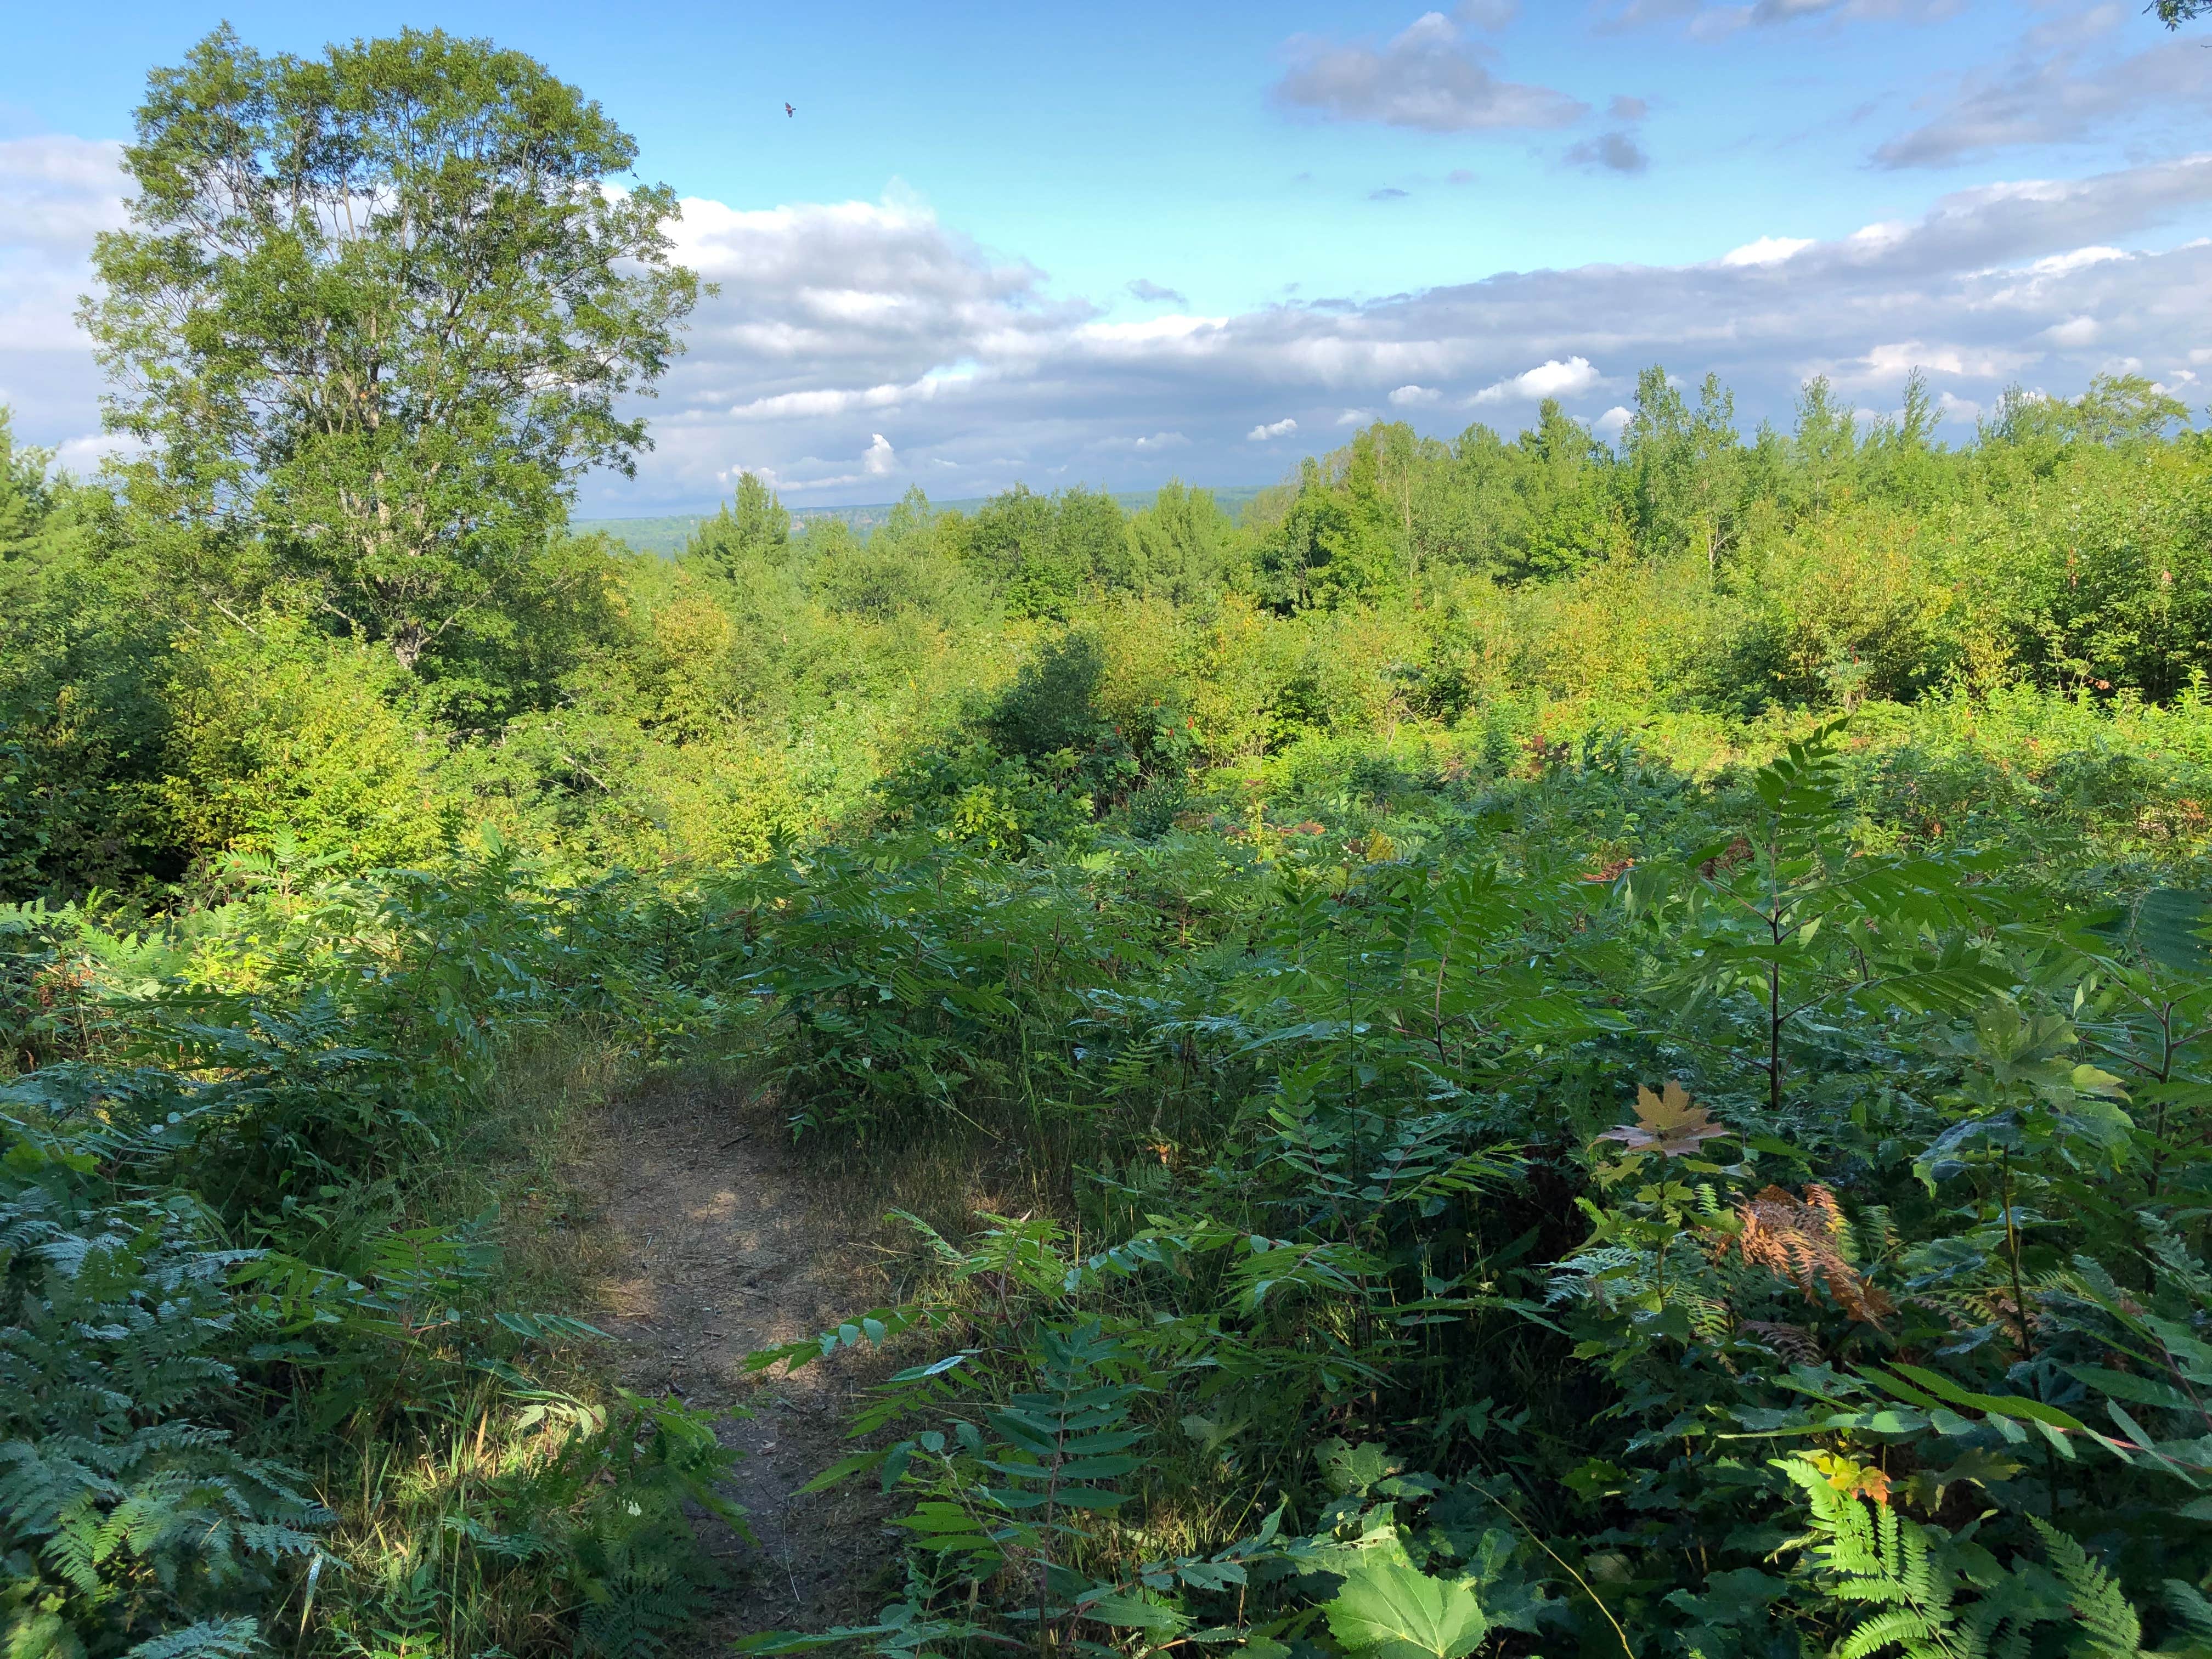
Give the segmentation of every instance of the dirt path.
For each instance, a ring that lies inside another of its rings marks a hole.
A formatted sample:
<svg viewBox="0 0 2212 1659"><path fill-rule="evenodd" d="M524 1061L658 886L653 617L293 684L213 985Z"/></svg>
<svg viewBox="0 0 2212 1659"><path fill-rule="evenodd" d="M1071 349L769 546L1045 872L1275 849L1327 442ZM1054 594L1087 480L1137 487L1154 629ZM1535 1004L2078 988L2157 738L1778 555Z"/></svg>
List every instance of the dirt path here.
<svg viewBox="0 0 2212 1659"><path fill-rule="evenodd" d="M792 1376L747 1377L742 1366L749 1352L807 1336L880 1299L888 1286L866 1267L866 1219L807 1183L775 1112L711 1080L665 1079L602 1109L589 1160L565 1172L574 1185L593 1196L603 1249L599 1323L624 1341L617 1364L624 1382L644 1392L672 1389L700 1408L742 1407L753 1414L728 1425L723 1437L747 1455L736 1468L733 1495L749 1511L758 1543L751 1547L717 1525L708 1537L732 1582L699 1637L701 1652L750 1632L865 1620L894 1595L884 1502L868 1482L827 1494L796 1495L809 1478L852 1449L842 1431L846 1411L865 1382L852 1365L820 1361Z"/></svg>

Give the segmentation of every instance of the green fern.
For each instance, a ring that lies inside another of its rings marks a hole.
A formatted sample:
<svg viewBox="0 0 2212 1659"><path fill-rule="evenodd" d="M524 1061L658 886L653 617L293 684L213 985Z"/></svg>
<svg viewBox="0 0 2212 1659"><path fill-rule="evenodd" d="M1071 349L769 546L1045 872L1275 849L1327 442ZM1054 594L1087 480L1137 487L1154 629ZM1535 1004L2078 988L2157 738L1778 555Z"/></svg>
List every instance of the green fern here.
<svg viewBox="0 0 2212 1659"><path fill-rule="evenodd" d="M2136 1659L2142 1653L2142 1630L2139 1616L2105 1565L2090 1556L2078 1541L2040 1517L2029 1516L2030 1523L2045 1544L2052 1567L2065 1588L2070 1609L2083 1634L2085 1650L2095 1659Z"/></svg>
<svg viewBox="0 0 2212 1659"><path fill-rule="evenodd" d="M1856 1494L1841 1491L1808 1462L1792 1458L1776 1466L1805 1493L1811 1513L1810 1550L1820 1592L1850 1620L1848 1630L1831 1650L1832 1659L1869 1659L1894 1652L1901 1659L2010 1659L2025 1652L2029 1609L2009 1593L2010 1583L1961 1603L1961 1594L1976 1589L1948 1557L1947 1536ZM1881 1610L1855 1617L1850 1610L1869 1605Z"/></svg>
<svg viewBox="0 0 2212 1659"><path fill-rule="evenodd" d="M2075 1539L2039 1516L2026 1517L2044 1546L2065 1601L2055 1605L2025 1562L1995 1578L1968 1575L1955 1559L1948 1535L1837 1486L1805 1459L1793 1457L1775 1465L1805 1493L1812 1517L1808 1553L1821 1595L1844 1608L1871 1605L1882 1610L1855 1619L1832 1651L1832 1659L1868 1659L1893 1652L1902 1659L2014 1659L2027 1653L2032 1627L2069 1618L2081 1634L2074 1650L2087 1659L2142 1659L2142 1620L2112 1575ZM2191 1597L2178 1598L2186 1616Z"/></svg>
<svg viewBox="0 0 2212 1659"><path fill-rule="evenodd" d="M130 1649L125 1659L241 1659L262 1650L258 1621L250 1616L204 1621L148 1638Z"/></svg>

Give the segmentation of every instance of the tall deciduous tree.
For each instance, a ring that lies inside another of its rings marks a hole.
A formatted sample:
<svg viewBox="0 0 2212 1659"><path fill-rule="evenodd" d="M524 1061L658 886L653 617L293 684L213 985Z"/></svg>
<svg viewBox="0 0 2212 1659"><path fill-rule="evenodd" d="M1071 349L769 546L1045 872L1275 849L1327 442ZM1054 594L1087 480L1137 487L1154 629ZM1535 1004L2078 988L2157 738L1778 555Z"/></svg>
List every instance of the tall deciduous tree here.
<svg viewBox="0 0 2212 1659"><path fill-rule="evenodd" d="M587 468L633 469L647 426L618 405L664 373L700 288L694 274L672 263L665 226L678 207L665 186L616 187L636 147L599 106L526 56L433 31L333 46L316 59L256 53L226 27L202 40L182 67L155 71L123 164L137 186L131 228L101 236L94 259L101 286L82 313L114 381L108 423L149 445L139 480L196 528L258 537L281 571L410 668L433 644L521 578Z"/></svg>

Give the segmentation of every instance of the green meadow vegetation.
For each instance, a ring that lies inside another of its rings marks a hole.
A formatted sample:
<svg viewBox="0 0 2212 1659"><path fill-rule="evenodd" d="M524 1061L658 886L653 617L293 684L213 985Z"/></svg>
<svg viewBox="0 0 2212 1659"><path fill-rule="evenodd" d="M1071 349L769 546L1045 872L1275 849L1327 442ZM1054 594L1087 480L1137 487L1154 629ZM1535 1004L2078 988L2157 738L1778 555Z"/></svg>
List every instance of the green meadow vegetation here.
<svg viewBox="0 0 2212 1659"><path fill-rule="evenodd" d="M911 1294L756 1361L764 1371L882 1350L835 1481L875 1482L896 1500L873 1622L750 1638L750 1650L1396 1659L1571 1654L1759 1659L2212 1654L2212 439L2145 380L2008 398L1972 433L1945 431L1923 382L1873 423L1814 380L1788 424L1743 430L1725 387L1645 372L1617 443L1545 405L1528 430L1436 439L1379 422L1230 515L1179 482L1137 511L1083 488L939 512L916 490L869 532L791 514L750 475L672 561L575 532L573 484L649 441L629 398L665 369L700 285L668 258L666 191L601 191L635 154L606 113L526 58L431 33L267 58L222 32L151 79L133 147L134 222L102 240L88 312L133 450L93 481L0 439L0 1617L9 1659L526 1659L680 1646L718 1580L694 1533L732 1463L706 1411L619 1389L591 1325L557 1163L593 1104L661 1067L712 1067L771 1100L806 1158L1014 1158L1050 1200L1023 1214L906 1219Z"/></svg>

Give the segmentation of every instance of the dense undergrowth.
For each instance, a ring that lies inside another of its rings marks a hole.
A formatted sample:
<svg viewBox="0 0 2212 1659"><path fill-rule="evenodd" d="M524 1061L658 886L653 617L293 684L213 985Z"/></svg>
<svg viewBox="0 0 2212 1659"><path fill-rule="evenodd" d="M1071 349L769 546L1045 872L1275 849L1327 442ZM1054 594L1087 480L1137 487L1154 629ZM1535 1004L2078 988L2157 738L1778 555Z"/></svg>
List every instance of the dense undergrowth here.
<svg viewBox="0 0 2212 1659"><path fill-rule="evenodd" d="M514 1300L491 1265L501 1226L422 1190L446 1139L479 1133L499 1056L567 1033L646 1059L709 1056L753 1068L804 1135L920 1149L947 1123L1024 1148L1061 1206L924 1237L933 1290L760 1363L890 1340L917 1358L860 1413L855 1455L824 1478L879 1479L909 1492L906 1578L878 1626L837 1635L886 1648L1237 1644L1257 1650L1756 1652L2185 1650L2203 1638L2209 1553L2204 1127L2211 1017L2191 841L2156 799L2089 811L2080 792L2110 757L2075 747L2040 779L1884 742L1844 724L1705 779L1644 755L1630 735L1364 752L1243 817L1007 851L957 831L960 796L911 787L876 835L708 873L555 886L496 840L447 874L289 884L272 859L255 894L157 931L117 935L78 910L14 913L10 1188L13 1407L9 1499L21 1641L112 1653L158 1632L214 1652L279 1632L351 1652L630 1648L670 1629L698 1593L681 1504L712 1500L712 1432L675 1403L593 1394L574 1326Z"/></svg>

